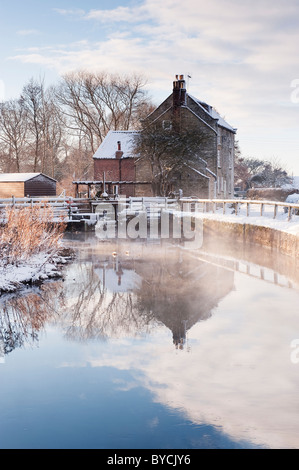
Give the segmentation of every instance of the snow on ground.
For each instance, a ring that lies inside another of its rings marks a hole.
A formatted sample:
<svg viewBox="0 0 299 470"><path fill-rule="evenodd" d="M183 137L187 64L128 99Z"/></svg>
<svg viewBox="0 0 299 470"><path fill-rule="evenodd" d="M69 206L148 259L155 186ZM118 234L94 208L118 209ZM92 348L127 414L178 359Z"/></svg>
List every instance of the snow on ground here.
<svg viewBox="0 0 299 470"><path fill-rule="evenodd" d="M299 236L299 215L292 214L291 220L288 220L288 213L284 212L283 207L278 206L276 219L274 216L274 204L264 206L264 211L262 217L260 214L260 205L252 203L250 205L250 211L248 217L246 214L246 204L242 203L239 208L237 216L232 207L227 207L224 215L222 207L217 209L214 214L213 212L206 213L198 211L196 213L198 217L203 218L242 224L249 224L273 228L273 229L289 233L294 235Z"/></svg>
<svg viewBox="0 0 299 470"><path fill-rule="evenodd" d="M0 266L0 295L4 292L13 292L17 290L25 284L30 284L52 278L61 277L61 266L67 262L68 257L57 255L49 257L48 253L40 253L27 260L28 261L23 260L17 265Z"/></svg>

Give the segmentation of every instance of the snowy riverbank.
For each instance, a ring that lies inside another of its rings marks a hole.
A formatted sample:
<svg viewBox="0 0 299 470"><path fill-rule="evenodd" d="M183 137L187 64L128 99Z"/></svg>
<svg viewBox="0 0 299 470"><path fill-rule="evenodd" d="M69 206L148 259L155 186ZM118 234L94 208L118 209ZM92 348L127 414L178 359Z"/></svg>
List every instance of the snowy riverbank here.
<svg viewBox="0 0 299 470"><path fill-rule="evenodd" d="M62 248L54 255L50 256L46 253L39 253L33 256L27 261L24 260L16 265L12 265L0 266L0 294L16 291L25 285L37 284L47 279L57 278L62 277L63 273L62 272L63 266L73 258L72 252L68 249Z"/></svg>
<svg viewBox="0 0 299 470"><path fill-rule="evenodd" d="M5 223L2 223L0 231L0 294L4 292L13 292L19 289L23 284L33 284L49 278L58 277L61 275L60 270L61 266L66 263L70 253L63 247L62 240L65 229L65 224L53 224L53 209L50 207L37 206L32 208L25 207L21 208L11 207L7 207L2 215Z"/></svg>
<svg viewBox="0 0 299 470"><path fill-rule="evenodd" d="M224 215L222 209L218 209L215 213L202 213L198 212L197 215L200 218L216 220L230 223L243 224L247 224L270 228L291 234L299 237L299 215L292 215L292 219L288 220L288 214L281 211L277 214L276 218L273 217L273 206L267 206L265 207L263 216L259 215L258 208L250 210L250 215L246 216L246 209L245 204L242 204L237 215L233 211L233 209L228 209Z"/></svg>

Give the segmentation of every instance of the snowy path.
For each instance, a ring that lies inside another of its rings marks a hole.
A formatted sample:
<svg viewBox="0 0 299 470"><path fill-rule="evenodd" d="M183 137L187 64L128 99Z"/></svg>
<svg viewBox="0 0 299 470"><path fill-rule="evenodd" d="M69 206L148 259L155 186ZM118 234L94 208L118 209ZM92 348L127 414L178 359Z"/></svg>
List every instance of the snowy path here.
<svg viewBox="0 0 299 470"><path fill-rule="evenodd" d="M265 205L264 209L263 216L260 215L260 206L253 204L250 207L250 215L246 216L246 204L242 204L240 205L237 216L231 208L227 208L225 214L223 214L223 210L220 208L213 213L196 212L196 215L201 218L230 222L230 223L249 224L260 226L268 227L295 235L299 237L299 215L292 215L291 220L288 220L288 214L284 212L282 207L279 207L276 218L274 218L274 205Z"/></svg>

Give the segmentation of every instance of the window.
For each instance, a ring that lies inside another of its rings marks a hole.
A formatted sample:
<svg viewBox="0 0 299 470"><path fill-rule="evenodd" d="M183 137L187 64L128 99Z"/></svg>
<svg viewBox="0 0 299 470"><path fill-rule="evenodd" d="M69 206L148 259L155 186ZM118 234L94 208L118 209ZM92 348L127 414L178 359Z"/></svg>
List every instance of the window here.
<svg viewBox="0 0 299 470"><path fill-rule="evenodd" d="M219 132L218 135L217 142L218 146L221 146L222 142L221 134Z"/></svg>
<svg viewBox="0 0 299 470"><path fill-rule="evenodd" d="M218 168L221 168L221 151L218 147L217 152L217 164Z"/></svg>
<svg viewBox="0 0 299 470"><path fill-rule="evenodd" d="M231 170L233 166L233 152L231 148L229 150L229 169Z"/></svg>
<svg viewBox="0 0 299 470"><path fill-rule="evenodd" d="M170 120L163 120L162 122L162 126L164 130L171 130L172 128L172 121Z"/></svg>

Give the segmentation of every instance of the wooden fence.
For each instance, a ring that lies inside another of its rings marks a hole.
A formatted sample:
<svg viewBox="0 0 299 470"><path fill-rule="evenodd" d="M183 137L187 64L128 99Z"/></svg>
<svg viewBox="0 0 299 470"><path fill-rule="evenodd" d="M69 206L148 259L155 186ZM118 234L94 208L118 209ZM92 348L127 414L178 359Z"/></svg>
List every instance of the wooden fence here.
<svg viewBox="0 0 299 470"><path fill-rule="evenodd" d="M258 207L258 215L263 216L266 208L271 208L273 215L273 219L277 218L279 210L287 214L287 220L291 220L293 215L299 215L299 203L290 203L273 201L234 199L200 199L190 198L172 199L164 197L132 197L124 199L106 200L99 200L69 197L17 198L13 197L6 199L0 199L0 208L11 207L34 207L35 205L46 206L50 206L53 208L54 216L65 215L71 219L73 214L90 214L96 212L96 208L108 203L114 205L120 204L128 211L148 210L157 208L156 210L177 208L183 211L195 211L215 213L220 209L224 215L233 208L235 215L239 215L241 208L245 206L245 215L250 217L252 206Z"/></svg>

